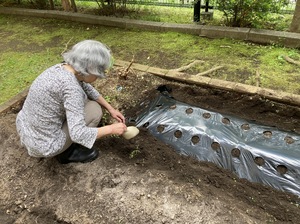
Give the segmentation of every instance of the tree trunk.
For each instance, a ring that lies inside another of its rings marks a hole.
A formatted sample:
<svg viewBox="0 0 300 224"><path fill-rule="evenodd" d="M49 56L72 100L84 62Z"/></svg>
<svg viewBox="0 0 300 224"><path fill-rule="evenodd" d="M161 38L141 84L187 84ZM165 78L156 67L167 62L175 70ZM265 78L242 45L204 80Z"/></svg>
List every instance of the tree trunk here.
<svg viewBox="0 0 300 224"><path fill-rule="evenodd" d="M75 1L76 0L71 0L71 5L74 12L77 12L77 7Z"/></svg>
<svg viewBox="0 0 300 224"><path fill-rule="evenodd" d="M69 0L61 0L62 8L63 6L64 11L71 11L71 5Z"/></svg>
<svg viewBox="0 0 300 224"><path fill-rule="evenodd" d="M290 32L293 32L300 33L300 0L297 0L293 18L290 28Z"/></svg>

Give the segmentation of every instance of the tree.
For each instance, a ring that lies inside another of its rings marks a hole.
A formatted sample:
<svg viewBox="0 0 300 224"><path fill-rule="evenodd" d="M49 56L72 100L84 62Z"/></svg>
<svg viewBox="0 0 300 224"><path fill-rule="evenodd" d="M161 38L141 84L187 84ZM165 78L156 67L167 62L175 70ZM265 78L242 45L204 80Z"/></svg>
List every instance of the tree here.
<svg viewBox="0 0 300 224"><path fill-rule="evenodd" d="M64 11L69 11L74 10L72 11L77 12L77 8L76 5L75 0L61 0L62 7L64 8Z"/></svg>
<svg viewBox="0 0 300 224"><path fill-rule="evenodd" d="M293 18L290 28L290 32L295 32L300 33L300 0L298 0L296 3L296 5Z"/></svg>
<svg viewBox="0 0 300 224"><path fill-rule="evenodd" d="M71 5L69 0L61 0L62 8L63 6L64 11L71 11Z"/></svg>

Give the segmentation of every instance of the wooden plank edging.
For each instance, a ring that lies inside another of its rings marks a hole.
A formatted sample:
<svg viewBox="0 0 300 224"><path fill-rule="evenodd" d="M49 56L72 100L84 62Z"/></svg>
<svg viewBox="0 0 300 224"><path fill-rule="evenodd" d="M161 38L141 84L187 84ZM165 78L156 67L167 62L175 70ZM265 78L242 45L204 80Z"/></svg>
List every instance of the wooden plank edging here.
<svg viewBox="0 0 300 224"><path fill-rule="evenodd" d="M192 84L200 86L204 86L231 91L243 93L253 95L259 95L266 99L276 101L282 103L296 106L300 106L300 95L289 93L282 91L276 91L272 89L253 86L240 83L232 82L223 80L215 79L203 76L191 75L186 73L152 67L139 64L133 63L131 68L144 72L158 76L164 78L189 84ZM124 67L130 63L128 62L119 60L115 60L115 65Z"/></svg>

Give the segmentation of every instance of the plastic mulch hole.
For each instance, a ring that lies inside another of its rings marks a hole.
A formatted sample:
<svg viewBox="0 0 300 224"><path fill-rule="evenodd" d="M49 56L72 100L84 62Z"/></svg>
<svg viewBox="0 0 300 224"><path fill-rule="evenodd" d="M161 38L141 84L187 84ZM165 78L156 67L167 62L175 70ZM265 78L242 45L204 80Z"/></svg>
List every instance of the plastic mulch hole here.
<svg viewBox="0 0 300 224"><path fill-rule="evenodd" d="M241 125L241 129L246 130L244 131L249 130L250 130L250 125L246 123Z"/></svg>
<svg viewBox="0 0 300 224"><path fill-rule="evenodd" d="M186 114L192 114L193 113L193 109L192 108L188 108L187 110L186 108Z"/></svg>
<svg viewBox="0 0 300 224"><path fill-rule="evenodd" d="M255 157L254 162L259 166L263 166L265 164L265 160L261 157Z"/></svg>
<svg viewBox="0 0 300 224"><path fill-rule="evenodd" d="M286 174L288 170L286 166L282 165L278 165L276 168L277 172L283 175L284 174Z"/></svg>
<svg viewBox="0 0 300 224"><path fill-rule="evenodd" d="M199 136L192 136L191 141L194 145L198 143L199 143L200 139Z"/></svg>
<svg viewBox="0 0 300 224"><path fill-rule="evenodd" d="M287 136L283 139L285 140L287 144L292 144L296 141L292 138L293 137Z"/></svg>
<svg viewBox="0 0 300 224"><path fill-rule="evenodd" d="M177 105L176 107L176 104L172 105L169 107L169 108L173 110L176 109Z"/></svg>
<svg viewBox="0 0 300 224"><path fill-rule="evenodd" d="M155 107L159 109L162 107L162 104L157 104Z"/></svg>
<svg viewBox="0 0 300 224"><path fill-rule="evenodd" d="M222 123L227 125L230 124L230 120L229 119L224 117L223 119L222 117Z"/></svg>
<svg viewBox="0 0 300 224"><path fill-rule="evenodd" d="M149 122L147 122L143 124L143 127L147 128L149 126Z"/></svg>
<svg viewBox="0 0 300 224"><path fill-rule="evenodd" d="M212 116L211 115L210 113L203 113L202 117L203 115L203 118L208 119Z"/></svg>
<svg viewBox="0 0 300 224"><path fill-rule="evenodd" d="M160 133L162 133L164 131L165 127L164 125L158 125L157 127L157 131Z"/></svg>
<svg viewBox="0 0 300 224"><path fill-rule="evenodd" d="M211 148L216 151L220 150L221 147L219 143L218 142L214 142L211 144Z"/></svg>
<svg viewBox="0 0 300 224"><path fill-rule="evenodd" d="M231 153L233 157L237 157L237 159L240 155L241 154L239 149L237 148L233 148L231 152Z"/></svg>
<svg viewBox="0 0 300 224"><path fill-rule="evenodd" d="M181 138L182 136L182 132L180 130L176 130L174 133L174 136L177 138Z"/></svg>
<svg viewBox="0 0 300 224"><path fill-rule="evenodd" d="M270 131L264 131L263 133L264 137L269 138L273 137L272 136L272 132Z"/></svg>

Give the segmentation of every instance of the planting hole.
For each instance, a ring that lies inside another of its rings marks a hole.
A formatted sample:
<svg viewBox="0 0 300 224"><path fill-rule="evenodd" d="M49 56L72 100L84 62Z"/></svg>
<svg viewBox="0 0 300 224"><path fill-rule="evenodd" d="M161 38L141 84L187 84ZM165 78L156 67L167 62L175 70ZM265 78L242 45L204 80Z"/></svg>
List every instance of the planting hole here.
<svg viewBox="0 0 300 224"><path fill-rule="evenodd" d="M232 149L231 153L233 157L237 157L237 159L240 155L240 150L237 148L233 148L235 149Z"/></svg>
<svg viewBox="0 0 300 224"><path fill-rule="evenodd" d="M292 137L288 136L287 136L283 139L285 140L287 144L291 144L295 142L295 141Z"/></svg>
<svg viewBox="0 0 300 224"><path fill-rule="evenodd" d="M158 125L157 130L160 134L161 133L164 131L165 127L164 125Z"/></svg>
<svg viewBox="0 0 300 224"><path fill-rule="evenodd" d="M149 126L149 122L145 122L147 123L144 123L143 127L147 128Z"/></svg>
<svg viewBox="0 0 300 224"><path fill-rule="evenodd" d="M245 130L245 131L250 129L250 125L246 123L247 124L243 124L241 125L241 129Z"/></svg>
<svg viewBox="0 0 300 224"><path fill-rule="evenodd" d="M193 144L195 144L199 143L200 139L198 136L192 136L191 140Z"/></svg>
<svg viewBox="0 0 300 224"><path fill-rule="evenodd" d="M203 113L203 115L202 115L205 119L209 119L211 116L211 114L209 113Z"/></svg>
<svg viewBox="0 0 300 224"><path fill-rule="evenodd" d="M221 147L219 143L218 142L214 142L211 144L211 148L216 151L218 151L220 148Z"/></svg>
<svg viewBox="0 0 300 224"><path fill-rule="evenodd" d="M188 108L187 110L186 108L186 113L188 114L192 114L193 113L193 109L192 108Z"/></svg>
<svg viewBox="0 0 300 224"><path fill-rule="evenodd" d="M225 125L230 124L230 120L227 118L222 118L222 123L227 124Z"/></svg>
<svg viewBox="0 0 300 224"><path fill-rule="evenodd" d="M277 172L283 175L284 173L285 175L288 170L286 166L282 165L278 165L276 168Z"/></svg>
<svg viewBox="0 0 300 224"><path fill-rule="evenodd" d="M263 158L261 157L255 157L254 162L259 166L261 166L265 164L265 162Z"/></svg>
<svg viewBox="0 0 300 224"><path fill-rule="evenodd" d="M176 104L172 105L169 107L169 108L173 110L176 109Z"/></svg>
<svg viewBox="0 0 300 224"><path fill-rule="evenodd" d="M175 137L177 138L181 138L182 136L182 132L180 130L176 130L174 134Z"/></svg>
<svg viewBox="0 0 300 224"><path fill-rule="evenodd" d="M272 132L270 131L264 131L263 133L266 138L271 138L272 136Z"/></svg>

